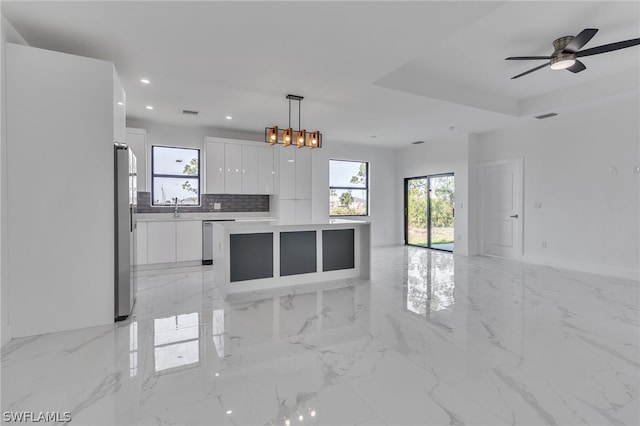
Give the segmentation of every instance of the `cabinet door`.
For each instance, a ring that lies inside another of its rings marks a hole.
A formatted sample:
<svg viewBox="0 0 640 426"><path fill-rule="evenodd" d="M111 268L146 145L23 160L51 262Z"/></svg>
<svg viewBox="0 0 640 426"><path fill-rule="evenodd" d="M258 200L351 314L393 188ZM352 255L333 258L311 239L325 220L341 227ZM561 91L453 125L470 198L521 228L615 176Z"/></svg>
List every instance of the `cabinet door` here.
<svg viewBox="0 0 640 426"><path fill-rule="evenodd" d="M254 146L242 145L242 194L258 194L258 147Z"/></svg>
<svg viewBox="0 0 640 426"><path fill-rule="evenodd" d="M307 224L311 223L311 200L295 200L295 224Z"/></svg>
<svg viewBox="0 0 640 426"><path fill-rule="evenodd" d="M279 154L280 159L279 164L280 173L279 177L280 191L279 190L280 199L296 199L296 193L295 189L296 181L296 152L297 148L291 147L281 147Z"/></svg>
<svg viewBox="0 0 640 426"><path fill-rule="evenodd" d="M159 263L176 262L176 222L167 221L169 222L148 222L148 233L147 237L148 245L148 264Z"/></svg>
<svg viewBox="0 0 640 426"><path fill-rule="evenodd" d="M241 176L242 160L242 146L233 144L224 144L225 150L225 191L223 192L230 194L242 194L242 180Z"/></svg>
<svg viewBox="0 0 640 426"><path fill-rule="evenodd" d="M311 150L306 148L300 148L295 150L295 199L304 199L308 200L311 199Z"/></svg>
<svg viewBox="0 0 640 426"><path fill-rule="evenodd" d="M206 181L205 193L214 194L221 194L225 192L225 144L222 143L206 142L205 159Z"/></svg>
<svg viewBox="0 0 640 426"><path fill-rule="evenodd" d="M151 191L147 187L146 151L146 132L140 129L127 129L125 143L129 146L136 157L137 171L136 169L137 177L137 185L138 191Z"/></svg>
<svg viewBox="0 0 640 426"><path fill-rule="evenodd" d="M136 235L136 265L144 265L148 263L148 248L147 243L148 231L148 226L147 222L142 222L138 221L137 226L135 231Z"/></svg>
<svg viewBox="0 0 640 426"><path fill-rule="evenodd" d="M181 261L202 260L202 221L178 221L176 228L176 257L177 261Z"/></svg>
<svg viewBox="0 0 640 426"><path fill-rule="evenodd" d="M274 194L274 187L273 189L275 171L274 168L274 147L258 147L258 194Z"/></svg>
<svg viewBox="0 0 640 426"><path fill-rule="evenodd" d="M285 224L296 224L296 200L280 200L279 205L279 210L278 214L280 223Z"/></svg>

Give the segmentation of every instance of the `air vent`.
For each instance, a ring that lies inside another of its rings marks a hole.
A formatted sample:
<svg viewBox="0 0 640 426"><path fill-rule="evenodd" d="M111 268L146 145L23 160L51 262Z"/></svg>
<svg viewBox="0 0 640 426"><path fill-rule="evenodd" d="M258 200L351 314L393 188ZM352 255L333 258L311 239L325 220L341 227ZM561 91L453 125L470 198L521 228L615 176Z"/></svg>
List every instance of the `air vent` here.
<svg viewBox="0 0 640 426"><path fill-rule="evenodd" d="M417 145L426 143L423 141L414 141L416 142L412 142L412 144Z"/></svg>
<svg viewBox="0 0 640 426"><path fill-rule="evenodd" d="M549 114L545 114L534 117L537 119L544 119L556 116L559 115L556 113L547 113Z"/></svg>
<svg viewBox="0 0 640 426"><path fill-rule="evenodd" d="M183 109L182 112L184 115L188 115L197 116L199 112L198 111L188 110Z"/></svg>

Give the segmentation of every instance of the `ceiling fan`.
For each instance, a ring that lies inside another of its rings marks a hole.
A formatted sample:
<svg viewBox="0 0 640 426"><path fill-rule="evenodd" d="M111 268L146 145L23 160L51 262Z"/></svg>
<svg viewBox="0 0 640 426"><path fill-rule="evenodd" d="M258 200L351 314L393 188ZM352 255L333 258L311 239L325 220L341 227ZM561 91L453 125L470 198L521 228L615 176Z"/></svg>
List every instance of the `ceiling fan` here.
<svg viewBox="0 0 640 426"><path fill-rule="evenodd" d="M550 56L534 56L508 57L504 60L549 60L549 62L531 69L513 77L510 79L515 79L523 76L548 66L554 70L566 69L574 73L582 72L587 67L577 58L610 52L640 44L640 38L632 39L604 45L584 50L579 50L590 41L593 36L598 32L598 29L590 28L582 30L577 36L564 36L553 41L554 51Z"/></svg>

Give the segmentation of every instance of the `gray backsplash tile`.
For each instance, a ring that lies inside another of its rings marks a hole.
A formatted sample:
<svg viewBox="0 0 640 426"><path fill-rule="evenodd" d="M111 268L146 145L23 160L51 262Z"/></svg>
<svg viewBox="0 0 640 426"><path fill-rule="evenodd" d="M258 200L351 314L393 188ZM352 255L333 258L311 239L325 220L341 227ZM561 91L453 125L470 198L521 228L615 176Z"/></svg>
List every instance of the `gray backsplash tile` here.
<svg viewBox="0 0 640 426"><path fill-rule="evenodd" d="M179 206L179 211L186 213L215 212L269 212L269 195L223 194L201 194L201 205L189 207L183 206ZM138 192L138 200L137 213L166 213L175 211L173 206L151 206L151 196L150 192ZM214 203L221 203L221 209L214 211Z"/></svg>

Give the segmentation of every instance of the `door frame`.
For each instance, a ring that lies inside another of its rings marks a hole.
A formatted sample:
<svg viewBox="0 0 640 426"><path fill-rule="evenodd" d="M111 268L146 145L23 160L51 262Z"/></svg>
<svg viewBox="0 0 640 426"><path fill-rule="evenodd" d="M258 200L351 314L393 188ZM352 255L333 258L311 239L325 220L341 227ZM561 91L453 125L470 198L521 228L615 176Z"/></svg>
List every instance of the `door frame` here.
<svg viewBox="0 0 640 426"><path fill-rule="evenodd" d="M431 204L430 199L431 195L431 178L450 176L455 178L455 172L448 172L446 173L442 173L410 177L405 177L404 182L404 245L415 247L429 248L429 249L453 253L453 251L437 248L433 248L431 242ZM408 184L409 180L414 180L417 179L427 179L427 213L426 211L427 219L427 245L425 246L413 244L409 244L408 239ZM453 211L454 219L454 237L455 235L455 200L454 203L454 207ZM455 185L454 187L454 200L455 198ZM454 242L454 249L455 247L455 240Z"/></svg>
<svg viewBox="0 0 640 426"><path fill-rule="evenodd" d="M495 256L486 253L485 244L485 218L486 214L485 207L485 190L486 186L485 177L485 172L487 168L501 165L514 164L516 172L514 187L517 187L519 191L518 195L514 200L516 204L515 208L518 212L520 221L515 227L516 231L516 240L513 245L516 249L516 254L514 258L521 259L524 255L524 223L525 219L524 212L524 157L515 157L506 159L481 162L477 163L478 169L478 175L479 211L479 230L478 241L479 245L478 249L480 255L491 256Z"/></svg>

